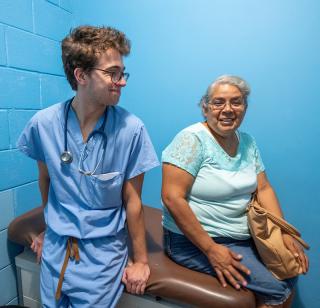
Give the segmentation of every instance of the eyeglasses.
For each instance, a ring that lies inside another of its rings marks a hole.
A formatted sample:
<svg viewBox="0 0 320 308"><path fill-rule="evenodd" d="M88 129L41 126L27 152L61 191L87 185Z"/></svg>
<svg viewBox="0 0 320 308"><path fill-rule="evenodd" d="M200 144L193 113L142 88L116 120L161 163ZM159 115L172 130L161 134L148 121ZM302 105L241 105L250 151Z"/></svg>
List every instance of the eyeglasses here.
<svg viewBox="0 0 320 308"><path fill-rule="evenodd" d="M110 71L103 69L92 67L91 69L102 71L104 74L111 77L111 81L114 83L119 83L122 78L126 81L127 81L130 75L129 73L126 73L122 71Z"/></svg>
<svg viewBox="0 0 320 308"><path fill-rule="evenodd" d="M231 100L226 100L221 98L213 99L207 103L215 110L223 110L226 106L227 103L229 103L229 105L232 109L237 110L243 109L246 104L243 98L241 97L238 97L234 98L229 99Z"/></svg>

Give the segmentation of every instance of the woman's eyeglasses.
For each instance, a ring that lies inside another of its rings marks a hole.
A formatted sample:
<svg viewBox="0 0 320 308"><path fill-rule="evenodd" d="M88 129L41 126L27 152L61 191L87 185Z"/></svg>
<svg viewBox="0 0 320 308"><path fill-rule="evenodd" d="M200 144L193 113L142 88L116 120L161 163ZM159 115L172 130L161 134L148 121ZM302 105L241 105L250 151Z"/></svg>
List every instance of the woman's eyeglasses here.
<svg viewBox="0 0 320 308"><path fill-rule="evenodd" d="M223 110L226 106L228 103L230 107L231 108L235 110L244 108L245 104L244 100L242 97L238 97L236 98L232 98L229 100L223 99L221 98L213 99L207 103L209 104L207 105L213 106L211 107L215 110Z"/></svg>

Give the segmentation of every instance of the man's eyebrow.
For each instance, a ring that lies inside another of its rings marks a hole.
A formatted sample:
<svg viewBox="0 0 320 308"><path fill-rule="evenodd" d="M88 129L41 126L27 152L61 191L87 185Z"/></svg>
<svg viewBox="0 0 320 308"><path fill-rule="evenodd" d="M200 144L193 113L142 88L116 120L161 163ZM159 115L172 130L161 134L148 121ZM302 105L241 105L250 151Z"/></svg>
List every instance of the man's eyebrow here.
<svg viewBox="0 0 320 308"><path fill-rule="evenodd" d="M123 67L115 65L116 66L113 66L103 69L108 71L111 70L109 71L116 70L123 70L124 72L125 68L126 67Z"/></svg>

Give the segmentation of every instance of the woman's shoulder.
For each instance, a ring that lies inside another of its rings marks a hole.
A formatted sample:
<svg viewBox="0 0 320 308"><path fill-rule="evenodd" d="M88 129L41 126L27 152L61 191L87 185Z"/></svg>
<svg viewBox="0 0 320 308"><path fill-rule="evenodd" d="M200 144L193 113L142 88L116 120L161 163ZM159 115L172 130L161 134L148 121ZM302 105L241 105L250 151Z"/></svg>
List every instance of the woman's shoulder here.
<svg viewBox="0 0 320 308"><path fill-rule="evenodd" d="M171 140L171 141L167 147L167 148L171 148L173 146L180 145L182 144L187 145L190 147L200 147L203 142L203 138L202 133L203 129L203 125L199 122L186 127L178 132Z"/></svg>
<svg viewBox="0 0 320 308"><path fill-rule="evenodd" d="M194 124L184 128L177 133L176 134L171 141L169 145L169 147L174 144L186 143L193 143L198 141L197 134L199 130L198 123L197 123L195 124Z"/></svg>
<svg viewBox="0 0 320 308"><path fill-rule="evenodd" d="M162 153L162 162L169 163L179 167L180 168L185 170L195 177L199 169L202 159L202 147L201 142L197 136L197 133L199 130L198 124L194 124L185 128L178 133L173 139L170 144L166 147Z"/></svg>
<svg viewBox="0 0 320 308"><path fill-rule="evenodd" d="M240 131L238 131L238 133L241 141L242 140L243 142L250 143L255 143L255 138L250 134L246 132Z"/></svg>
<svg viewBox="0 0 320 308"><path fill-rule="evenodd" d="M241 143L243 148L251 149L255 150L257 148L256 139L250 134L246 132L238 131L240 139L240 143Z"/></svg>
<svg viewBox="0 0 320 308"><path fill-rule="evenodd" d="M180 131L180 133L184 132L185 133L196 134L202 130L202 126L203 126L200 122L196 122L198 123L195 123L186 127Z"/></svg>
<svg viewBox="0 0 320 308"><path fill-rule="evenodd" d="M197 123L191 125L187 127L186 127L179 132L178 133L176 136L176 137L185 136L190 136L190 138L200 139L201 140L203 138L202 135L205 129L201 122L197 122Z"/></svg>

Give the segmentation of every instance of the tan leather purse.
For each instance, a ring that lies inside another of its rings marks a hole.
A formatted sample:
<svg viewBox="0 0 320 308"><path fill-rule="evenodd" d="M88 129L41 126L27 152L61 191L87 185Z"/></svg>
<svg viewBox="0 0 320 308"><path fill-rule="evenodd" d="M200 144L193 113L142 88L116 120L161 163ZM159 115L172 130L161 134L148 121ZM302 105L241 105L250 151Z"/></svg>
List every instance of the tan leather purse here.
<svg viewBox="0 0 320 308"><path fill-rule="evenodd" d="M294 256L286 247L282 238L282 232L288 233L296 239L304 248L309 249L309 245L301 239L301 235L297 229L283 219L275 216L262 207L260 206L255 193L247 209L248 222L252 237L254 241L259 254L263 262L276 278L282 280L296 276L302 273L302 269L298 260Z"/></svg>

